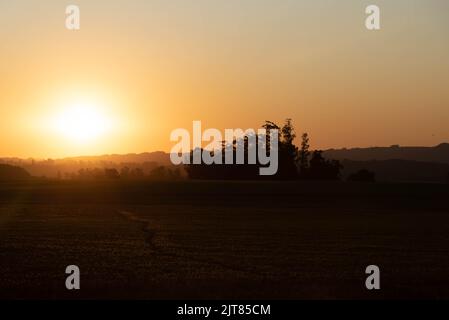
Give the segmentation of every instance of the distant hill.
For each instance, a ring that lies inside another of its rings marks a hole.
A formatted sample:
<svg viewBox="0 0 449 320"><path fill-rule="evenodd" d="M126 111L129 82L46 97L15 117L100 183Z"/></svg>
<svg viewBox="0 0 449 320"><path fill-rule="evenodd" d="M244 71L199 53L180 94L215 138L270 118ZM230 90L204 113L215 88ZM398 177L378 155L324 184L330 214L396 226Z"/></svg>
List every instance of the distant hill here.
<svg viewBox="0 0 449 320"><path fill-rule="evenodd" d="M83 161L98 162L105 161L103 162L124 163L137 163L152 162L156 162L161 165L171 165L169 154L161 151L154 152L137 153L123 154L115 154L95 156L84 156L65 158L56 161Z"/></svg>
<svg viewBox="0 0 449 320"><path fill-rule="evenodd" d="M325 150L323 153L326 158L340 160L343 166L343 177L346 178L351 174L363 169L365 169L375 172L377 181L404 181L427 182L446 182L449 172L449 143L443 143L433 147L403 147L396 145L388 147L381 147L341 149L333 149Z"/></svg>
<svg viewBox="0 0 449 320"><path fill-rule="evenodd" d="M25 170L22 168L15 166L4 164L0 164L0 181L7 181L22 180L26 180L30 178L31 177L29 173Z"/></svg>
<svg viewBox="0 0 449 320"><path fill-rule="evenodd" d="M427 162L444 163L449 164L449 143L443 143L433 147L403 147L399 146L381 147L341 149L333 149L325 150L323 154L326 158L330 158L338 160L368 161L375 160L391 160L395 159L417 161Z"/></svg>
<svg viewBox="0 0 449 320"><path fill-rule="evenodd" d="M362 169L366 169L375 172L376 177L376 181L394 182L447 182L449 171L449 164L444 163L426 162L403 160L398 159L394 160L382 160L362 161L342 160L343 169L342 173L345 180L349 175Z"/></svg>

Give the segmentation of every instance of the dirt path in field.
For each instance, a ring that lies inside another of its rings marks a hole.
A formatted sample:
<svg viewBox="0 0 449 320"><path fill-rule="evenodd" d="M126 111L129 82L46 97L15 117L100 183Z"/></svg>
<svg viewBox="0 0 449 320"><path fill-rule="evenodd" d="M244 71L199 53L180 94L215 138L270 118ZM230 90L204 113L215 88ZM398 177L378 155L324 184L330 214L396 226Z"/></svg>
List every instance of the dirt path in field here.
<svg viewBox="0 0 449 320"><path fill-rule="evenodd" d="M130 221L138 223L141 225L141 231L143 231L145 235L145 240L146 244L150 246L151 249L156 250L158 249L155 244L154 242L154 238L156 234L156 231L151 228L150 225L150 221L142 218L131 212L127 211L118 211L119 214L124 218Z"/></svg>
<svg viewBox="0 0 449 320"><path fill-rule="evenodd" d="M168 252L161 247L155 244L155 238L157 233L155 228L150 225L150 221L139 216L132 212L122 210L118 211L118 212L121 217L129 221L141 224L140 230L145 233L145 243L153 250L159 255L163 256L172 257L178 259L186 259L185 255L174 252ZM188 257L189 260L208 265L213 265L221 268L235 271L240 273L255 274L260 274L260 273L252 269L245 268L241 266L236 266L236 265L212 259L204 259L196 257Z"/></svg>

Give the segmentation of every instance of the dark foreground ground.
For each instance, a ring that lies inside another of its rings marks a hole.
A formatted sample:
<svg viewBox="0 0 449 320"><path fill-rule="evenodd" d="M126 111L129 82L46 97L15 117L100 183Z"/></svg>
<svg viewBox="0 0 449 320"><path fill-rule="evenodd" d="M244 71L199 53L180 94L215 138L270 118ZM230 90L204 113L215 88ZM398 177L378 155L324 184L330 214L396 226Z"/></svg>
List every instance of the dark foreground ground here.
<svg viewBox="0 0 449 320"><path fill-rule="evenodd" d="M449 186L433 184L384 184L239 182L116 183L35 182L26 184L0 184L0 298L165 298L188 299L241 298L260 299L409 298L449 298ZM81 268L81 291L65 290L65 267L73 263ZM365 287L365 267L371 264L379 265L381 272L381 291L368 291Z"/></svg>

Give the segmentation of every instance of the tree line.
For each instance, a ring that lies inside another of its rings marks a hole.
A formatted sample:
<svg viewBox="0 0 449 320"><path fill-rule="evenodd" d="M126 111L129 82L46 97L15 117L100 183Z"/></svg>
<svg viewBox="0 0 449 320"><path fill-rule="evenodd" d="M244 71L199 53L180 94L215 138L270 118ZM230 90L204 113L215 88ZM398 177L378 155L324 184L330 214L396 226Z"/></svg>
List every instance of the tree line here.
<svg viewBox="0 0 449 320"><path fill-rule="evenodd" d="M248 164L249 154L250 147L259 147L249 145L250 141L255 141L247 136L238 139L234 139L232 146L233 156L236 157L236 151L238 143L243 143L245 164L228 164L210 164L188 164L185 168L189 178L194 179L244 180L248 179L301 180L341 180L341 174L342 166L338 160L325 159L321 150L310 151L309 138L307 133L302 133L300 147L296 146L294 142L296 135L293 124L291 119L286 119L282 127L271 121L266 121L262 126L267 132L265 139L266 152L268 153L270 149L268 144L270 140L268 136L273 129L277 130L279 135L278 140L278 169L275 175L269 176L260 176L259 171L260 163ZM221 153L224 160L227 145L226 142L222 142ZM212 149L209 153L215 153ZM193 150L190 155L193 157Z"/></svg>

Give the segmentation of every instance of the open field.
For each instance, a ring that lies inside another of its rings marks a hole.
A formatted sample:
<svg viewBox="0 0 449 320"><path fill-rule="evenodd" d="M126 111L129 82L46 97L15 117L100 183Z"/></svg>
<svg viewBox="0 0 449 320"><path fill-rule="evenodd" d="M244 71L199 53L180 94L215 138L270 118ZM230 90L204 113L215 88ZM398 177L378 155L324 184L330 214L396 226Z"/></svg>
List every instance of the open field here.
<svg viewBox="0 0 449 320"><path fill-rule="evenodd" d="M0 298L228 298L311 298L449 298L449 184L375 184L268 182L127 182L91 183L59 182L31 182L0 185ZM81 268L81 291L65 290L65 267L72 263ZM365 289L365 266L377 264L381 270L381 290L374 292Z"/></svg>

